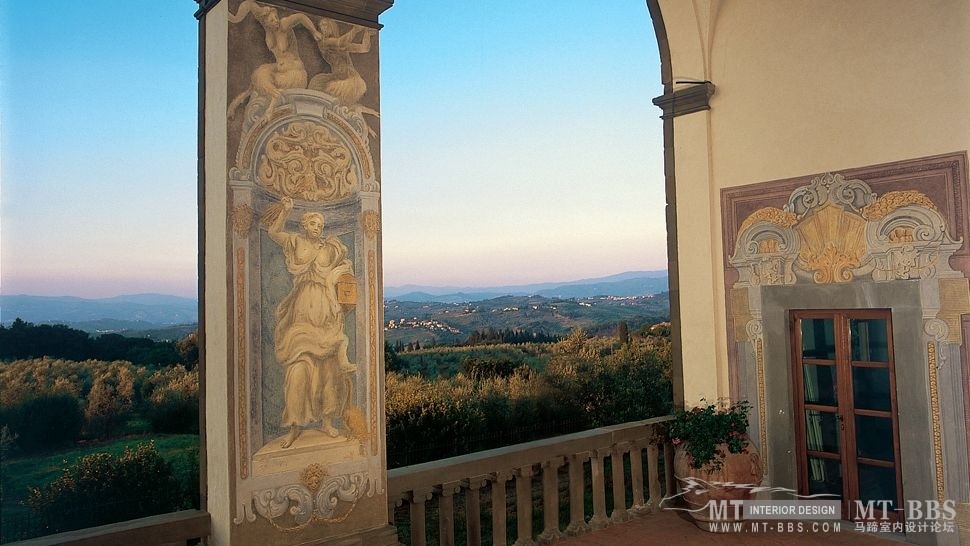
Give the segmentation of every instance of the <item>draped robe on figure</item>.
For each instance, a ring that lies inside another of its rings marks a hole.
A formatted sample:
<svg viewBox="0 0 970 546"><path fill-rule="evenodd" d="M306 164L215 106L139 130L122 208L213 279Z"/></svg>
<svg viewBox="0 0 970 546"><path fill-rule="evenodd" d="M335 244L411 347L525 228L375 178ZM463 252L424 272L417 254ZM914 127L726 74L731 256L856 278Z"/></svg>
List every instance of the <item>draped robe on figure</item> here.
<svg viewBox="0 0 970 546"><path fill-rule="evenodd" d="M348 361L347 352L349 341L344 329L344 313L337 299L337 279L344 274L353 274L351 263L347 258L347 248L336 238L330 237L317 241L295 234L285 234L281 243L287 268L293 279L293 288L276 309L275 350L277 361L285 368L283 426L303 425L326 418L334 418L341 402L338 398L338 383L342 374L355 371L355 366Z"/></svg>

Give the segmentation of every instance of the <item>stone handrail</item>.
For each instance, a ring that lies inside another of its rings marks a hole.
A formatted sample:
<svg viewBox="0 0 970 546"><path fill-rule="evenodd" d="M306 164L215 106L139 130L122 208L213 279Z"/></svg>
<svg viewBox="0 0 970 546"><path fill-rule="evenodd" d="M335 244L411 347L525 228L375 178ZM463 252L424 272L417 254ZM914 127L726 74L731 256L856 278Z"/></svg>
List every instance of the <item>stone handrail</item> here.
<svg viewBox="0 0 970 546"><path fill-rule="evenodd" d="M113 546L123 544L137 544L141 546L161 545L170 546L179 544L183 545L192 540L208 537L210 533L210 516L207 512L198 510L185 510L95 527L60 533L14 543L8 546L49 546L67 544L74 546Z"/></svg>
<svg viewBox="0 0 970 546"><path fill-rule="evenodd" d="M659 456L663 448L666 491L673 491L672 447L661 433L659 425L672 419L667 416L606 427L390 470L388 474L388 498L392 525L396 507L404 504L410 515L411 546L426 546L426 502L438 496L439 545L448 546L455 544L455 494L464 494L467 542L471 546L481 545L481 490L490 488L493 545L506 545L506 482L513 478L515 486L516 539L514 546L534 546L532 487L534 477L541 476L543 529L538 538L540 544L554 544L565 534L572 536L599 529L657 509L661 500ZM564 534L559 527L559 467L567 465L570 520ZM604 464L606 457L621 464L611 464L614 511L607 515ZM626 474L622 461L629 452L632 499L627 499L625 494ZM588 459L591 469L591 491L585 487L584 464ZM584 508L587 495L592 496L593 516L587 522ZM644 450L647 457L647 484L642 470Z"/></svg>

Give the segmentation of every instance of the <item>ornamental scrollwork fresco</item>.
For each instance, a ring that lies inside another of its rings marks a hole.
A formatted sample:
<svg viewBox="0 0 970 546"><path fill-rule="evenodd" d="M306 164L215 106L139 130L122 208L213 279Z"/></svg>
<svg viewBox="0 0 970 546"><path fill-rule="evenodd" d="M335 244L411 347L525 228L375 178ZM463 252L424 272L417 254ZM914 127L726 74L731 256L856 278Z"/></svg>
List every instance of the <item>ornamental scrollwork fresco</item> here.
<svg viewBox="0 0 970 546"><path fill-rule="evenodd" d="M739 286L791 285L802 279L819 284L847 283L867 276L876 282L928 278L952 271L947 261L963 243L950 238L944 218L930 199L916 190L892 191L879 198L862 180L847 180L840 174L827 174L815 178L809 185L796 189L783 209L765 207L752 213L742 222L730 262L740 273Z"/></svg>
<svg viewBox="0 0 970 546"><path fill-rule="evenodd" d="M276 195L312 201L332 201L348 198L359 186L358 176L354 165L354 159L350 151L329 128L321 124L305 121L293 121L274 133L267 142L258 164L258 177L261 184Z"/></svg>
<svg viewBox="0 0 970 546"><path fill-rule="evenodd" d="M815 283L824 284L850 282L853 278L852 271L860 266L865 250L865 220L859 215L830 202L813 214L805 216L797 225L796 229L804 246L798 256L798 263L804 271L811 272Z"/></svg>
<svg viewBox="0 0 970 546"><path fill-rule="evenodd" d="M253 503L256 513L270 521L278 529L289 531L302 529L314 523L337 523L347 516L353 509L359 499L367 493L372 483L365 472L336 476L327 476L309 469L310 475L305 472L303 483L286 485L281 487L258 491L253 494ZM350 503L338 513L338 506L341 502Z"/></svg>
<svg viewBox="0 0 970 546"><path fill-rule="evenodd" d="M936 207L927 196L917 191L890 191L870 205L862 209L861 213L864 218L874 221L882 218L899 208L911 205L915 205L935 211Z"/></svg>

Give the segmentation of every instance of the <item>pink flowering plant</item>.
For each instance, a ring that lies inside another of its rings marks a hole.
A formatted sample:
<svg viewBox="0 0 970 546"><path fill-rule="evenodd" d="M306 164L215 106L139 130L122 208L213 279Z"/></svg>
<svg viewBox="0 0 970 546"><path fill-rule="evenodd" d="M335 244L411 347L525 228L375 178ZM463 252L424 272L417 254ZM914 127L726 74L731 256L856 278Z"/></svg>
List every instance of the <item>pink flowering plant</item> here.
<svg viewBox="0 0 970 546"><path fill-rule="evenodd" d="M716 471L721 469L725 454L720 446L725 443L731 453L744 453L749 443L746 433L748 425L748 413L751 407L749 402L742 400L729 405L721 404L700 405L689 410L680 410L674 414L674 420L669 423L668 436L672 444L686 450L692 467L698 469L709 465L709 469Z"/></svg>

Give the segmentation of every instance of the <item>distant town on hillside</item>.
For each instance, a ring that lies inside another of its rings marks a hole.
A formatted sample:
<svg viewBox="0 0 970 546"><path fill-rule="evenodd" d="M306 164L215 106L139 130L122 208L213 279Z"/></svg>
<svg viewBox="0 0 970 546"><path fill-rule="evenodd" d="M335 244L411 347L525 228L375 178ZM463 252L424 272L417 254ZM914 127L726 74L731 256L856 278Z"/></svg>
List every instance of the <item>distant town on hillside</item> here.
<svg viewBox="0 0 970 546"><path fill-rule="evenodd" d="M668 280L666 271L635 271L602 277L570 281L489 287L424 286L414 285L385 287L385 335L390 343L454 344L463 342L475 332L500 331L519 331L530 335L556 337L578 328L592 332L614 328L618 321L625 321L632 327L669 320ZM180 340L197 328L198 303L195 299L159 294L139 294L97 299L24 295L0 295L1 324L9 326L16 319L38 324L62 324L96 335L111 333L157 340Z"/></svg>

